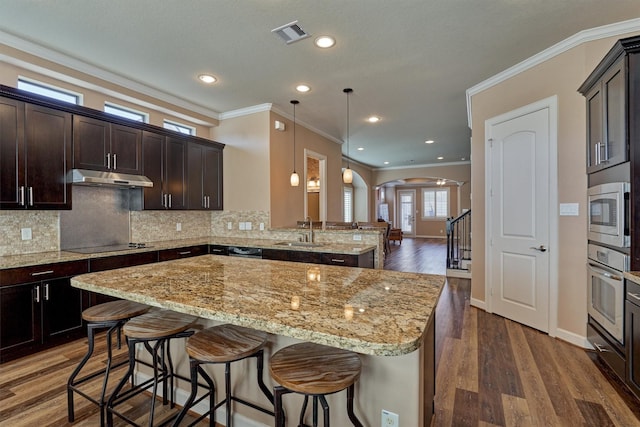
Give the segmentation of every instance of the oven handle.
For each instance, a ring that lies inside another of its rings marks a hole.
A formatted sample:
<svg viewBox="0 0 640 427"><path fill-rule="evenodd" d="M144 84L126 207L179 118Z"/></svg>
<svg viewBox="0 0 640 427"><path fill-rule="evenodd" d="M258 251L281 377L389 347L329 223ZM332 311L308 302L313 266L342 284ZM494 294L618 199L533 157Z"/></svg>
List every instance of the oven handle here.
<svg viewBox="0 0 640 427"><path fill-rule="evenodd" d="M588 266L597 273L603 276L613 280L619 281L623 281L623 277L619 275L612 273L597 266L589 262Z"/></svg>

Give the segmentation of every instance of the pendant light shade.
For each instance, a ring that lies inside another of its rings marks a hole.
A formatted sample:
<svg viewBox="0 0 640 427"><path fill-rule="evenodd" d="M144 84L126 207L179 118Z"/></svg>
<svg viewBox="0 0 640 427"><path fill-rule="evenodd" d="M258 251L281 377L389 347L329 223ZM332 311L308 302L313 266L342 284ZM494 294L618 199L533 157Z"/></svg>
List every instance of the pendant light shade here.
<svg viewBox="0 0 640 427"><path fill-rule="evenodd" d="M346 125L347 133L346 131L347 153L347 168L343 172L342 176L344 184L350 184L353 180L353 174L350 168L350 162L349 157L350 153L349 146L349 96L354 90L350 88L346 88L342 90L347 96L346 121Z"/></svg>
<svg viewBox="0 0 640 427"><path fill-rule="evenodd" d="M295 154L296 140L296 116L295 109L296 111L296 106L300 102L296 100L290 100L291 104L293 104L293 171L290 177L290 184L293 188L299 186L300 181L299 176L296 172L295 167L295 160L296 152Z"/></svg>

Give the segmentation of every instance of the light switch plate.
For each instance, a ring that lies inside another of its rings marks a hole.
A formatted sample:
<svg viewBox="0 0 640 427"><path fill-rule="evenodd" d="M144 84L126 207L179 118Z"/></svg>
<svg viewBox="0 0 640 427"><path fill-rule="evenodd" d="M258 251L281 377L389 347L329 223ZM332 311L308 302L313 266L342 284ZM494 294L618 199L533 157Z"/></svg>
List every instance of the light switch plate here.
<svg viewBox="0 0 640 427"><path fill-rule="evenodd" d="M577 203L560 203L560 207L559 212L560 216L578 216L579 214L579 204Z"/></svg>
<svg viewBox="0 0 640 427"><path fill-rule="evenodd" d="M260 231L264 231L265 227L264 223L260 223L259 226Z"/></svg>
<svg viewBox="0 0 640 427"><path fill-rule="evenodd" d="M245 222L239 222L239 230L245 230Z"/></svg>
<svg viewBox="0 0 640 427"><path fill-rule="evenodd" d="M245 225L245 230L252 230L252 223L250 222L246 222Z"/></svg>
<svg viewBox="0 0 640 427"><path fill-rule="evenodd" d="M232 222L227 222L227 228L228 230L232 230L233 226L232 227Z"/></svg>
<svg viewBox="0 0 640 427"><path fill-rule="evenodd" d="M21 236L22 240L31 240L32 238L32 229L30 228L21 228Z"/></svg>

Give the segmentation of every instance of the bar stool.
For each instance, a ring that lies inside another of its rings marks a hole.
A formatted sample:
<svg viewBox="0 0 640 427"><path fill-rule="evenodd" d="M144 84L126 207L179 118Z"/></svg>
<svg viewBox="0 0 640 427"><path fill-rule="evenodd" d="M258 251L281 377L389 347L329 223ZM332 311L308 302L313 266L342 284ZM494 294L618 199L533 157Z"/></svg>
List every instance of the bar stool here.
<svg viewBox="0 0 640 427"><path fill-rule="evenodd" d="M231 402L235 401L273 416L274 412L242 399L232 394L231 389L231 376L230 367L231 363L251 357L257 358L257 379L259 387L269 401L273 405L273 395L263 381L264 348L267 342L268 335L263 332L234 325L226 324L208 328L196 333L187 340L186 349L190 359L191 393L173 426L177 426L192 406L209 397L209 412L204 414L192 423L191 426L209 415L210 426L215 426L215 412L217 408L225 404L226 412L226 426L231 427ZM225 363L225 398L219 402L215 403L215 384L208 374L204 370L201 365L208 364L220 364ZM198 384L198 375L202 376L208 385L208 392L196 400L198 388L203 385Z"/></svg>
<svg viewBox="0 0 640 427"><path fill-rule="evenodd" d="M174 397L174 377L178 376L174 373L169 344L172 339L185 338L192 335L193 331L189 329L197 319L196 317L179 313L169 310L155 310L132 319L123 326L123 331L126 337L129 350L129 368L114 390L107 403L107 422L109 426L113 425L113 414L132 425L138 425L123 413L116 411L116 407L132 397L152 388L149 420L148 425L153 426L156 398L159 384L162 383L163 397L163 405L171 403L171 408L175 406ZM143 344L145 349L151 354L153 361L150 365L153 369L153 377L126 390L122 390L129 380L133 378L136 363L135 354L137 344ZM154 342L153 346L149 343Z"/></svg>
<svg viewBox="0 0 640 427"><path fill-rule="evenodd" d="M286 347L276 352L270 359L270 372L273 379L281 385L274 387L275 403L275 427L284 427L285 420L282 402L283 395L289 393L297 393L305 396L300 416L299 426L305 426L304 419L309 396L313 397L313 426L317 427L318 419L318 399L322 405L324 426L329 427L329 407L325 396L347 389L347 415L355 427L362 427L362 424L355 415L353 406L355 383L361 375L361 361L358 355L349 351L317 344L304 342Z"/></svg>
<svg viewBox="0 0 640 427"><path fill-rule="evenodd" d="M125 300L119 300L92 306L82 312L82 318L87 324L88 351L69 377L67 385L68 403L68 422L74 422L75 418L74 403L74 392L85 398L98 406L100 410L100 425L105 426L105 408L106 402L105 397L108 380L111 370L127 363L127 359L112 366L112 333L117 332L117 347L121 347L120 331L125 322L134 317L145 313L151 308L147 305ZM80 378L77 378L81 371L93 354L96 330L108 328L106 334L107 354L106 367L92 372ZM100 396L96 398L79 389L80 385L103 374L103 382Z"/></svg>

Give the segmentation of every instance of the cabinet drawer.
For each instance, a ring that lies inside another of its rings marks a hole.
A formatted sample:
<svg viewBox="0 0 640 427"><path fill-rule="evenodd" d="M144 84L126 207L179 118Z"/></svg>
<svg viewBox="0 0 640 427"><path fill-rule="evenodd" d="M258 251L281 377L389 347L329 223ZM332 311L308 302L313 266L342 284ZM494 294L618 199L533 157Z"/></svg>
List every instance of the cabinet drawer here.
<svg viewBox="0 0 640 427"><path fill-rule="evenodd" d="M163 250L159 251L159 261L166 261L176 259L196 256L203 255L208 253L208 245L200 245L198 246L193 246L180 248L170 249Z"/></svg>
<svg viewBox="0 0 640 427"><path fill-rule="evenodd" d="M158 258L158 251L150 251L152 252L147 252L135 254L120 255L91 259L90 262L90 271L93 272L114 269L119 268L139 265L157 262Z"/></svg>
<svg viewBox="0 0 640 427"><path fill-rule="evenodd" d="M3 286L24 283L28 283L38 281L72 276L89 272L87 259L78 261L56 263L10 269L0 270L0 282Z"/></svg>
<svg viewBox="0 0 640 427"><path fill-rule="evenodd" d="M636 284L636 283L629 280L625 280L626 289L625 298L629 301L636 305L640 306L640 285Z"/></svg>
<svg viewBox="0 0 640 427"><path fill-rule="evenodd" d="M337 265L353 267L358 267L358 257L354 255L341 254L329 253L322 253L321 260L323 264L333 265Z"/></svg>
<svg viewBox="0 0 640 427"><path fill-rule="evenodd" d="M608 364L614 372L618 375L620 379L624 380L626 376L626 362L624 357L618 352L617 348L601 335L592 324L588 323L587 326L587 338L596 348L596 352L603 361Z"/></svg>
<svg viewBox="0 0 640 427"><path fill-rule="evenodd" d="M211 254L218 255L228 255L229 253L228 248L227 246L217 245L210 245L209 249L209 253Z"/></svg>

